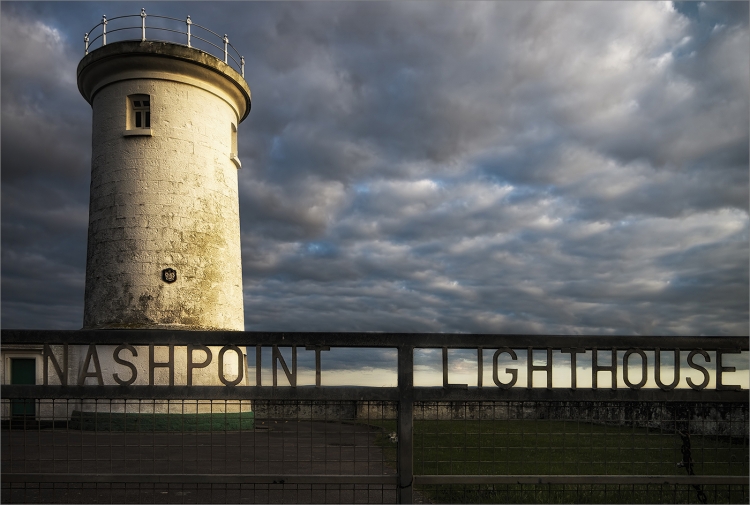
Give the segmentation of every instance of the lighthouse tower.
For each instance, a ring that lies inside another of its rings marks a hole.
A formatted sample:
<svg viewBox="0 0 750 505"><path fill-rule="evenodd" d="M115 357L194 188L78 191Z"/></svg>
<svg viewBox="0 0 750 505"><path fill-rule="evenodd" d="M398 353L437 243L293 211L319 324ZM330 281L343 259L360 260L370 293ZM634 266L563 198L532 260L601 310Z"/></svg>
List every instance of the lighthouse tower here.
<svg viewBox="0 0 750 505"><path fill-rule="evenodd" d="M227 63L225 35L223 60L190 46L189 19L187 45L145 39L145 12L143 40L111 42L87 53L77 67L77 81L80 92L93 109L92 157L84 318L83 329L108 329L131 328L185 330L244 330L238 190L237 128L250 112L251 92L242 74Z"/></svg>

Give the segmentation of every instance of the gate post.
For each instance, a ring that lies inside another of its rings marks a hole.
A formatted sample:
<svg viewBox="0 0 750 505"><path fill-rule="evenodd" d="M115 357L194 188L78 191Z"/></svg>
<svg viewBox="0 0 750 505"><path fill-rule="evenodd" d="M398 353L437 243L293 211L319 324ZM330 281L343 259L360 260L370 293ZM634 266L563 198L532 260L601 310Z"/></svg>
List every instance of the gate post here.
<svg viewBox="0 0 750 505"><path fill-rule="evenodd" d="M398 446L397 461L398 503L413 503L413 408L414 404L413 395L413 345L403 345L398 347L398 376L399 402L397 426Z"/></svg>

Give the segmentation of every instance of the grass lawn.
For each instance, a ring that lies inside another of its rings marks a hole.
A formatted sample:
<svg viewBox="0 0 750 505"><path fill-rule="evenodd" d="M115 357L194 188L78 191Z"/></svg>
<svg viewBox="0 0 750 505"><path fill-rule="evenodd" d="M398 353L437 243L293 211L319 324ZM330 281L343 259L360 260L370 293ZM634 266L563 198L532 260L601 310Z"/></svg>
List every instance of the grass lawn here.
<svg viewBox="0 0 750 505"><path fill-rule="evenodd" d="M419 475L645 475L687 475L685 468L676 466L682 459L682 439L676 434L650 429L557 420L440 420L414 422L414 474ZM439 502L505 503L615 503L698 502L697 491L689 486L653 485L649 486L599 485L514 485L442 485L425 487L418 490L428 499ZM710 436L690 435L695 475L748 475L748 442ZM748 502L747 486L706 486L704 490L710 502ZM396 445L390 441L389 434L396 431L395 421L369 422L383 429L377 441L386 450L386 459L395 460Z"/></svg>
<svg viewBox="0 0 750 505"><path fill-rule="evenodd" d="M252 430L254 426L254 412L226 413L168 414L164 413L124 413L88 412L74 411L68 425L69 429L91 431L144 432L184 432L219 431Z"/></svg>

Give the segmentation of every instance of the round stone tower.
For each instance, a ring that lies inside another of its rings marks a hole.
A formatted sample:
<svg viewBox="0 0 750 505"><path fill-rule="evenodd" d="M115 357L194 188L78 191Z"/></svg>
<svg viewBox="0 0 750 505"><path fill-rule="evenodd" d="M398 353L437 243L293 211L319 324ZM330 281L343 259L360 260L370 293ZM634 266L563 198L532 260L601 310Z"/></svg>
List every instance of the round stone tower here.
<svg viewBox="0 0 750 505"><path fill-rule="evenodd" d="M77 66L77 81L80 92L93 108L92 162L84 318L84 329L144 328L198 330L244 330L238 190L237 128L251 110L251 92L242 75L224 61L197 49L172 43L142 40L110 43L88 53Z"/></svg>

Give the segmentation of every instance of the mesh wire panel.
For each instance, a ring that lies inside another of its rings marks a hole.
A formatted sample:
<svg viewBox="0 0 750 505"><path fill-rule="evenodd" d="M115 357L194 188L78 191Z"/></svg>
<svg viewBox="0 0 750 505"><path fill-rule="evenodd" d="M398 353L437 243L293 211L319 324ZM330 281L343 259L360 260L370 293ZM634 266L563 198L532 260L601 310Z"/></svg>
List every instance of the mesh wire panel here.
<svg viewBox="0 0 750 505"><path fill-rule="evenodd" d="M7 503L394 503L398 498L395 482L398 446L396 401L251 401L6 399L2 400L2 502ZM596 479L609 476L748 476L748 403L604 402L418 402L414 405L413 436L414 500L418 502L475 503L631 503L748 502L748 485L600 482ZM540 483L455 483L455 476L542 476ZM591 482L544 482L543 476L585 476ZM423 483L433 475L445 481Z"/></svg>
<svg viewBox="0 0 750 505"><path fill-rule="evenodd" d="M748 503L748 486L720 485L707 485L701 486L707 501L700 500L692 485L660 484L628 485L624 484L513 484L473 485L447 484L423 486L419 489L422 495L429 497L431 503L613 503L636 504L663 503Z"/></svg>
<svg viewBox="0 0 750 505"><path fill-rule="evenodd" d="M748 476L748 404L714 404L650 402L431 402L414 405L414 474L421 475L591 476L593 482L600 476L687 475ZM416 486L432 502L505 503L615 503L702 502L747 502L748 486L701 486L658 484L542 484L441 484Z"/></svg>
<svg viewBox="0 0 750 505"><path fill-rule="evenodd" d="M2 474L26 474L26 482L2 482L2 502L61 503L390 503L395 501L395 485L347 482L356 476L395 476L395 451L383 450L383 430L372 421L383 418L382 410L395 411L395 406L382 403L372 407L366 402L317 401L313 402L154 400L3 400L2 437ZM181 482L143 482L156 476ZM12 415L20 411L19 402L35 414ZM252 482L249 476L269 476L268 482ZM315 477L312 482L294 482L294 478Z"/></svg>
<svg viewBox="0 0 750 505"><path fill-rule="evenodd" d="M387 486L359 484L185 484L163 483L28 483L24 484L3 484L3 503L226 503L394 503L395 491Z"/></svg>

